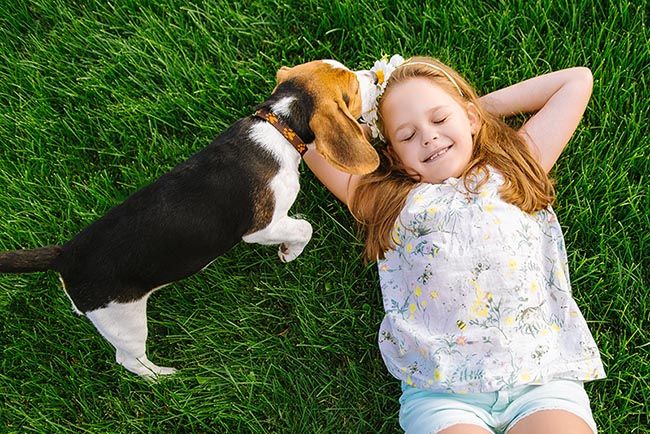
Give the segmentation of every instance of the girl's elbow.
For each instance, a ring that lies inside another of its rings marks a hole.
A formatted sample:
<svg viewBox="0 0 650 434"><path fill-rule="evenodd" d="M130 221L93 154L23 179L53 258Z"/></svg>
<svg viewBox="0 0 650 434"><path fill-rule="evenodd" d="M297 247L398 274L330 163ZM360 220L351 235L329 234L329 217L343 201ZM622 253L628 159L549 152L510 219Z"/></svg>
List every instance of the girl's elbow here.
<svg viewBox="0 0 650 434"><path fill-rule="evenodd" d="M588 95L591 95L592 90L593 86L593 75L591 71L588 67L575 67L575 76L574 80L586 91Z"/></svg>

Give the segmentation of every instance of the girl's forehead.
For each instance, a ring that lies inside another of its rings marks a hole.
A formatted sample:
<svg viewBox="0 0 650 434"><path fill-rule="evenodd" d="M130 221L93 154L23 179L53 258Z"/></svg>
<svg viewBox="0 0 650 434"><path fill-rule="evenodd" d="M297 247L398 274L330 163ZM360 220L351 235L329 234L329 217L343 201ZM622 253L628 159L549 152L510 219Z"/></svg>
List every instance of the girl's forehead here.
<svg viewBox="0 0 650 434"><path fill-rule="evenodd" d="M444 89L427 78L423 77L414 77L395 84L385 96L384 106L404 105L409 106L415 103L424 104L429 103L434 104L443 102L447 103L454 100Z"/></svg>
<svg viewBox="0 0 650 434"><path fill-rule="evenodd" d="M383 118L412 116L431 109L438 106L443 106L452 104L457 104L454 98L447 93L443 88L434 83L429 79L421 77L414 77L398 83L394 85L384 97L382 108Z"/></svg>

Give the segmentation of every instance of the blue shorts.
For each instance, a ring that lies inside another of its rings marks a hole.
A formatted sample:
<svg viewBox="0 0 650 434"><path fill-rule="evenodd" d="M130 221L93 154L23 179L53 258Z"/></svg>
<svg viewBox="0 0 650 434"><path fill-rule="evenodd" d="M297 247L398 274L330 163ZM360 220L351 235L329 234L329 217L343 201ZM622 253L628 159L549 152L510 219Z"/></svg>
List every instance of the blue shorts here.
<svg viewBox="0 0 650 434"><path fill-rule="evenodd" d="M402 395L400 399L401 406L399 416L400 424L407 434L427 434L436 433L455 424L471 424L479 426L491 432L504 433L525 417L542 410L565 410L582 418L596 434L597 430L589 404L589 399L581 382L568 380L555 380L543 385L528 385L497 392L460 394L446 393L436 393L428 390L414 388L402 382Z"/></svg>

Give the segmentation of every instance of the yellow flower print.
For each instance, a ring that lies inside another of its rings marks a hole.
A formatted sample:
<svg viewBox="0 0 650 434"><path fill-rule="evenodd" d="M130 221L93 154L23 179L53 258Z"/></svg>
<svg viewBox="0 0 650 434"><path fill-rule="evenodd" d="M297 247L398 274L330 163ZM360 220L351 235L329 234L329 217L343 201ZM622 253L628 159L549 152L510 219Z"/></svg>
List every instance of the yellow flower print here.
<svg viewBox="0 0 650 434"><path fill-rule="evenodd" d="M384 71L380 69L376 70L378 71L375 71L377 78L377 83L381 85L382 84L384 83L385 78Z"/></svg>
<svg viewBox="0 0 650 434"><path fill-rule="evenodd" d="M514 258L512 258L508 260L507 266L513 271L518 268L518 263L516 259Z"/></svg>
<svg viewBox="0 0 650 434"><path fill-rule="evenodd" d="M554 323L550 325L551 330L552 330L557 333L558 332L562 329L561 328L557 323Z"/></svg>
<svg viewBox="0 0 650 434"><path fill-rule="evenodd" d="M421 303L420 303L423 308L426 308L427 304L428 304L427 301L428 300L422 300Z"/></svg>
<svg viewBox="0 0 650 434"><path fill-rule="evenodd" d="M419 285L415 288L414 292L416 296L416 297L420 297L422 294L422 289Z"/></svg>
<svg viewBox="0 0 650 434"><path fill-rule="evenodd" d="M411 253L413 249L413 245L410 243L409 242L406 246L406 251L409 253Z"/></svg>
<svg viewBox="0 0 650 434"><path fill-rule="evenodd" d="M411 377L411 375L408 375L406 382L409 386L413 386L413 381Z"/></svg>
<svg viewBox="0 0 650 434"><path fill-rule="evenodd" d="M414 203L418 204L419 203L423 201L424 197L421 193L419 193L414 196Z"/></svg>
<svg viewBox="0 0 650 434"><path fill-rule="evenodd" d="M432 206L428 208L427 211L430 214L435 214L438 210L439 209L434 206Z"/></svg>
<svg viewBox="0 0 650 434"><path fill-rule="evenodd" d="M507 316L504 320L505 325L509 327L512 327L514 324L514 317L512 316Z"/></svg>
<svg viewBox="0 0 650 434"><path fill-rule="evenodd" d="M380 271L387 271L389 269L388 264L384 264L380 267Z"/></svg>
<svg viewBox="0 0 650 434"><path fill-rule="evenodd" d="M431 299L437 299L439 297L439 293L436 291L431 291L430 294Z"/></svg>
<svg viewBox="0 0 650 434"><path fill-rule="evenodd" d="M549 328L545 328L541 330L539 334L542 336L547 336L549 333Z"/></svg>
<svg viewBox="0 0 650 434"><path fill-rule="evenodd" d="M488 193L487 189L483 188L484 189L481 189L480 193L480 197L487 197L489 195L489 191Z"/></svg>
<svg viewBox="0 0 650 434"><path fill-rule="evenodd" d="M436 368L434 371L434 380L439 381L441 380L443 376L441 371L440 370Z"/></svg>
<svg viewBox="0 0 650 434"><path fill-rule="evenodd" d="M533 281L530 286L530 290L533 294L538 292L537 291L539 290L539 286L537 282L538 281Z"/></svg>
<svg viewBox="0 0 650 434"><path fill-rule="evenodd" d="M493 222L495 223L493 224L499 225L501 224L501 220L498 218L494 218Z"/></svg>
<svg viewBox="0 0 650 434"><path fill-rule="evenodd" d="M494 204L492 203L487 203L485 207L485 211L489 213L492 213L494 209Z"/></svg>
<svg viewBox="0 0 650 434"><path fill-rule="evenodd" d="M530 374L527 372L529 371L522 371L519 376L520 381L525 382L529 381L530 379Z"/></svg>
<svg viewBox="0 0 650 434"><path fill-rule="evenodd" d="M429 379L427 382L427 383L429 386L433 385L433 380Z"/></svg>
<svg viewBox="0 0 650 434"><path fill-rule="evenodd" d="M565 275L562 269L560 268L559 267L555 273L556 278L559 280L564 280Z"/></svg>
<svg viewBox="0 0 650 434"><path fill-rule="evenodd" d="M399 227L397 226L395 226L393 231L392 238L395 242L395 243L399 245L401 242Z"/></svg>
<svg viewBox="0 0 650 434"><path fill-rule="evenodd" d="M488 316L488 309L485 307L481 309L476 311L476 315L479 317L484 318Z"/></svg>
<svg viewBox="0 0 650 434"><path fill-rule="evenodd" d="M412 315L417 309L417 307L415 303L411 303L409 306L409 310Z"/></svg>

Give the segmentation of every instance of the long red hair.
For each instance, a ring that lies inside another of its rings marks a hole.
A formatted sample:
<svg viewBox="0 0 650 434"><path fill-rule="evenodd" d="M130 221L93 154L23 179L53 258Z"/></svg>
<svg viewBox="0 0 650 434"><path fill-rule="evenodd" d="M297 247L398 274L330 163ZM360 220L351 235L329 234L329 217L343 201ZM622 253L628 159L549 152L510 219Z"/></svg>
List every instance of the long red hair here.
<svg viewBox="0 0 650 434"><path fill-rule="evenodd" d="M473 138L473 151L468 165L461 174L465 187L475 194L490 176L485 166L490 165L500 171L506 181L499 191L501 198L528 213L534 213L552 204L555 198L553 182L544 171L524 140L514 129L497 117L489 113L482 107L476 92L457 72L435 59L427 57L415 57L408 60L391 74L378 108L380 129L383 136L388 137L381 123L382 101L396 84L415 77L425 77L454 97L461 105L474 104L478 112L480 128ZM409 176L388 142L380 151L380 164L377 170L361 178L349 204L350 209L365 234L364 260L369 261L383 258L386 251L394 247L394 242L391 237L393 227L405 203L408 193L420 181ZM469 185L470 178L482 171L486 173L473 187ZM462 94L444 73L436 68L441 68L455 81ZM419 62L427 63L436 67L430 67ZM419 64L409 65L411 61Z"/></svg>

